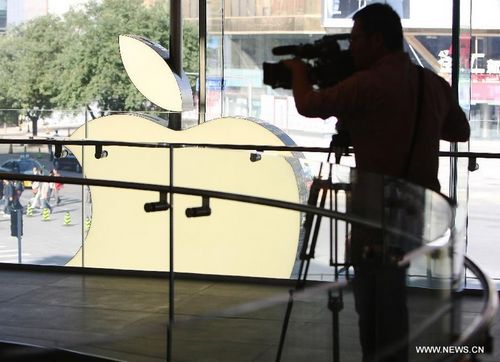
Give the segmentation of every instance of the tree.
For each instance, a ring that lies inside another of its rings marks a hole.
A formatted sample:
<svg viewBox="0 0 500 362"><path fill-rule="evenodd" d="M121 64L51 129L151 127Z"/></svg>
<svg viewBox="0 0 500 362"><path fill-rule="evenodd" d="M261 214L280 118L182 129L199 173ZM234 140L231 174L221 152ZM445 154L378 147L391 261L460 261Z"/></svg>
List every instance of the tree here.
<svg viewBox="0 0 500 362"><path fill-rule="evenodd" d="M118 40L119 34L130 34L141 35L167 46L169 37L168 9L161 1L152 6L144 6L142 0L104 0L99 2L92 1L86 4L83 9L70 11L60 18L52 15L40 17L9 31L6 35L0 38L0 108L22 108L33 122L33 134L36 135L36 124L41 115L48 115L52 109L71 109L77 112L84 108L97 108L101 115L111 111L134 111L155 110L156 108L139 93L128 78L121 61ZM197 71L198 61L197 35L193 28L188 25L185 30L184 43L184 64L187 72Z"/></svg>
<svg viewBox="0 0 500 362"><path fill-rule="evenodd" d="M3 69L0 73L0 105L4 108L17 108L25 110L25 114L33 123L33 134L37 136L37 126L38 120L42 114L48 115L55 105L53 99L59 90L54 85L52 69L55 55L61 51L63 45L57 35L62 31L62 23L59 18L52 16L44 16L27 23L15 29L0 40L0 69Z"/></svg>
<svg viewBox="0 0 500 362"><path fill-rule="evenodd" d="M0 112L0 118L4 123L13 124L17 121L18 112L16 112L12 109L16 102L11 96L9 91L13 85L13 77L12 73L13 61L15 52L15 43L9 38L0 36L0 108L3 108ZM16 116L12 116L15 112Z"/></svg>
<svg viewBox="0 0 500 362"><path fill-rule="evenodd" d="M58 106L69 108L88 107L95 104L102 114L111 111L153 110L157 109L137 91L129 79L121 62L119 51L118 37L122 34L131 34L140 35L168 46L169 32L168 10L164 4L159 2L149 7L144 6L142 0L107 0L100 3L92 2L87 4L84 10L79 12L73 11L67 14L64 18L68 27L66 46L58 58L58 76L60 92L56 99ZM189 28L186 33L185 43L189 46L185 59L197 59L198 53L194 51L192 44L198 41ZM186 71L194 71L198 65L189 60Z"/></svg>

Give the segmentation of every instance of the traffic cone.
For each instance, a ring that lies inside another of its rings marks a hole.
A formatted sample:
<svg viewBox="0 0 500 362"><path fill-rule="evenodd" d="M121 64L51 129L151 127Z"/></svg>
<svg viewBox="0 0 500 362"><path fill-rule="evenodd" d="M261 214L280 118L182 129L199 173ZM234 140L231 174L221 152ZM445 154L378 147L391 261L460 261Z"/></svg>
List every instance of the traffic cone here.
<svg viewBox="0 0 500 362"><path fill-rule="evenodd" d="M87 217L86 216L85 223L85 230L88 231L90 229L91 225L91 218Z"/></svg>
<svg viewBox="0 0 500 362"><path fill-rule="evenodd" d="M33 209L34 209L33 207L29 202L26 209L26 216L30 216L29 217L33 216Z"/></svg>
<svg viewBox="0 0 500 362"><path fill-rule="evenodd" d="M44 208L42 212L42 220L45 221L49 221L50 219L50 210L48 208Z"/></svg>
<svg viewBox="0 0 500 362"><path fill-rule="evenodd" d="M71 216L69 212L70 211L66 211L64 217L64 225L68 226L69 225L71 224Z"/></svg>

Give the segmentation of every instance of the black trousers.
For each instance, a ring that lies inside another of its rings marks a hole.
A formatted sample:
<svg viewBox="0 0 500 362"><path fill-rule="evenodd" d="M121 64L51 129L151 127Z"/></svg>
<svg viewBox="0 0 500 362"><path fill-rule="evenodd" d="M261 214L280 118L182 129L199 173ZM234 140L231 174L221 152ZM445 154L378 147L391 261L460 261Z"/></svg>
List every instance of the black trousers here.
<svg viewBox="0 0 500 362"><path fill-rule="evenodd" d="M381 361L386 362L408 362L408 335L409 331L406 286L406 268L399 268L395 266L387 266L369 263L354 267L355 273L353 287L355 302L355 307L359 317L360 340L363 354L363 362Z"/></svg>

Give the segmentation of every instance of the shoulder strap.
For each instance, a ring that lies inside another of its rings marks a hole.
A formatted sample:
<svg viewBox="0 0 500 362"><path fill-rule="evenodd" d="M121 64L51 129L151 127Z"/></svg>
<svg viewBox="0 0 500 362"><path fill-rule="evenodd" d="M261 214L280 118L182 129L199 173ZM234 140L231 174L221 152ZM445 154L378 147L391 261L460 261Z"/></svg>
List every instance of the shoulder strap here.
<svg viewBox="0 0 500 362"><path fill-rule="evenodd" d="M417 66L418 78L418 86L416 106L415 119L413 127L413 131L408 154L407 159L405 163L402 175L403 178L407 178L409 170L410 165L413 157L414 149L420 124L420 122L422 107L424 83L424 70L422 66Z"/></svg>

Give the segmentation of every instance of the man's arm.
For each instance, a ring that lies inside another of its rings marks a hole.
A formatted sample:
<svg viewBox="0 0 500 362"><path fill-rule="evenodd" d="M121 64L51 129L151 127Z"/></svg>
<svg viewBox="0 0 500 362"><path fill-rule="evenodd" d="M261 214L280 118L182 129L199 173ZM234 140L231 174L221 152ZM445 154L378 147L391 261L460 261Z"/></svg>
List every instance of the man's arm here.
<svg viewBox="0 0 500 362"><path fill-rule="evenodd" d="M465 142L469 140L470 134L470 126L465 114L461 108L458 103L450 92L450 108L447 115L441 131L441 139L451 142Z"/></svg>
<svg viewBox="0 0 500 362"><path fill-rule="evenodd" d="M306 117L319 117L325 119L333 116L338 117L344 115L357 108L359 103L360 86L354 75L333 86L318 90L315 90L309 78L309 70L306 63L298 59L291 59L282 61L285 66L291 70L292 74L292 89L297 111L302 115Z"/></svg>

